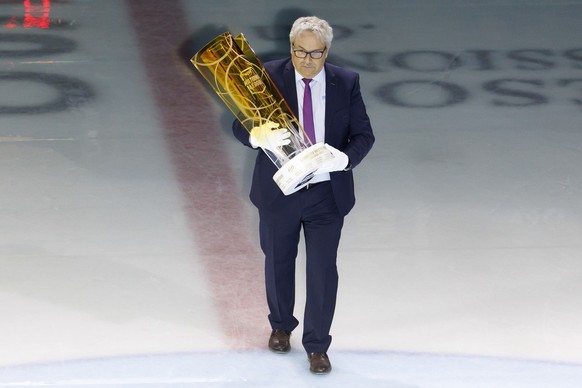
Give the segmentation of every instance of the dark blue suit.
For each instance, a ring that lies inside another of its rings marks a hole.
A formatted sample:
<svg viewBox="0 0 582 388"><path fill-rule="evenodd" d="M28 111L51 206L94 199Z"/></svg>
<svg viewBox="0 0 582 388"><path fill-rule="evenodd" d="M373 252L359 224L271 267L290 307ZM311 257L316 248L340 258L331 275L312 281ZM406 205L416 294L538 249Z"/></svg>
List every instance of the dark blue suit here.
<svg viewBox="0 0 582 388"><path fill-rule="evenodd" d="M357 73L325 63L326 93L325 142L345 153L349 158L351 170L330 173L330 182L321 183L308 190L302 190L288 196L284 196L272 178L277 169L265 153L259 150L255 165L250 195L251 202L259 209L261 246L265 256L265 271L267 296L270 312L269 318L272 328L291 331L299 324L293 313L295 298L295 265L301 228L303 227L306 248L307 284L307 297L304 324L303 344L307 352L326 352L331 342L330 329L335 308L338 280L336 257L344 218L355 205L355 196L352 169L358 165L370 150L374 142L374 136L360 91L359 78ZM298 108L294 66L288 58L265 63L264 67L297 117ZM250 147L248 131L236 120L233 124L233 134L244 144Z"/></svg>

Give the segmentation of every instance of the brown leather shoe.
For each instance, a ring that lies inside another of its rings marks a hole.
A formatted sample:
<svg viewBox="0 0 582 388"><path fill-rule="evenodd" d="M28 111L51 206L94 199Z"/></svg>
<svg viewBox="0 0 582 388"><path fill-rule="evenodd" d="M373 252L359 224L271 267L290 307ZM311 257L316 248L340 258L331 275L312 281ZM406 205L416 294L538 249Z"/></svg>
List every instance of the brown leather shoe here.
<svg viewBox="0 0 582 388"><path fill-rule="evenodd" d="M331 364L328 357L326 353L319 353L308 353L308 359L310 363L310 371L315 374L327 374L331 372L332 368Z"/></svg>
<svg viewBox="0 0 582 388"><path fill-rule="evenodd" d="M274 352L279 353L286 353L290 351L291 347L290 342L290 338L291 332L289 331L274 329L271 334L268 345L270 349Z"/></svg>

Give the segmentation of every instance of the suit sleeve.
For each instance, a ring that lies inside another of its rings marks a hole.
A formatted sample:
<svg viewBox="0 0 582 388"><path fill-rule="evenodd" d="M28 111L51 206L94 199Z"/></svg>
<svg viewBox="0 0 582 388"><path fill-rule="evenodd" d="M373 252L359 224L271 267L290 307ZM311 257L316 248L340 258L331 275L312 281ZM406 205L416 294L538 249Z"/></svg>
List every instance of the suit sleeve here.
<svg viewBox="0 0 582 388"><path fill-rule="evenodd" d="M234 135L242 144L251 148L253 148L251 144L250 143L250 135L247 129L242 125L238 119L235 119L232 124L232 130Z"/></svg>
<svg viewBox="0 0 582 388"><path fill-rule="evenodd" d="M350 95L349 132L347 142L343 150L349 158L351 167L352 168L356 167L364 158L373 146L375 139L368 114L360 91L359 77L356 73Z"/></svg>

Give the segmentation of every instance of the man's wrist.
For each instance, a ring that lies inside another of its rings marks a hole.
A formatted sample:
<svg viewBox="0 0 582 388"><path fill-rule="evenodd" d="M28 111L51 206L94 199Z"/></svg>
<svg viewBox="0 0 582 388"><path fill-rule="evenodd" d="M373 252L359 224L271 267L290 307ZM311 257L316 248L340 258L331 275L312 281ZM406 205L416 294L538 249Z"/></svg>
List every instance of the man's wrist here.
<svg viewBox="0 0 582 388"><path fill-rule="evenodd" d="M349 160L348 158L348 162L346 166L343 170L344 171L348 171L352 169L352 165L350 161Z"/></svg>

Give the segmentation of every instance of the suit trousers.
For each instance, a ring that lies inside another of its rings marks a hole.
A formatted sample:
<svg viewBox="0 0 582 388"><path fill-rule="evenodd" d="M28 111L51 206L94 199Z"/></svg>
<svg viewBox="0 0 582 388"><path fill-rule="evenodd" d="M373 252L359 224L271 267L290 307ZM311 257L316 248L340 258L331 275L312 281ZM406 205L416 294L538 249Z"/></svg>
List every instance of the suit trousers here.
<svg viewBox="0 0 582 388"><path fill-rule="evenodd" d="M330 182L326 181L287 196L282 196L266 208L259 209L260 223L260 243L265 256L265 277L267 300L270 313L268 317L272 328L291 331L297 327L300 322L294 317L296 261L301 230L303 227L306 257L306 302L304 316L304 329L302 342L306 352L326 352L331 344L330 330L335 310L338 285L337 252L344 220L337 207Z"/></svg>

